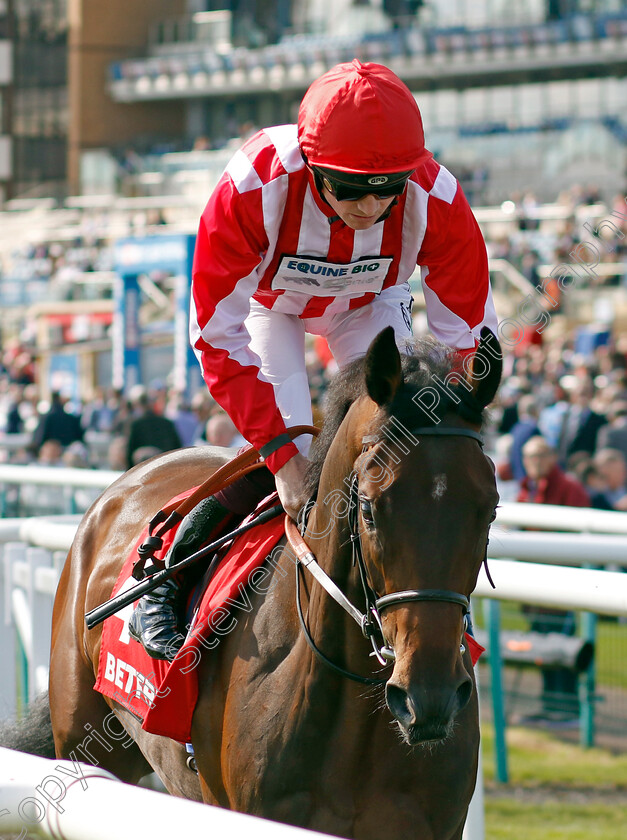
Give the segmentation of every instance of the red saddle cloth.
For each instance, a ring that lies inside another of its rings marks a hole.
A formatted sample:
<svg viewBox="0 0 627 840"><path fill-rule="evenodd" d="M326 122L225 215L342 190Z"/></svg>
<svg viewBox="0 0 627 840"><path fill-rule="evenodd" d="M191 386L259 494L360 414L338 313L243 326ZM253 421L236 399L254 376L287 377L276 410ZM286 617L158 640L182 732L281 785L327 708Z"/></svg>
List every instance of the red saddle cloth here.
<svg viewBox="0 0 627 840"><path fill-rule="evenodd" d="M127 624L134 606L124 608L104 621L97 679L94 688L102 694L115 700L140 719L144 730L182 742L189 742L192 718L198 696L197 667L202 649L215 649L224 637L236 627L239 617L251 611L250 591L265 593L264 581L271 572L262 566L273 563L272 552L284 533L284 518L279 516L267 523L253 528L236 539L211 579L194 614L185 643L172 662L152 659L138 642L130 637ZM131 573L137 554L136 549L145 540L148 531L146 527L125 563L113 589L112 597L137 584ZM466 636L469 649L474 666L484 650L472 637ZM161 558L165 556L176 532L175 527L164 536L164 547L154 554ZM193 492L193 488L175 499L182 500Z"/></svg>
<svg viewBox="0 0 627 840"><path fill-rule="evenodd" d="M235 540L210 581L194 614L185 643L172 662L152 659L138 642L130 637L127 624L135 605L124 608L104 621L98 671L95 690L117 701L142 721L142 729L183 742L189 742L192 717L198 696L197 667L202 649L214 649L237 624L238 616L251 610L250 590L264 592L264 581L270 570L261 568L284 533L283 516L278 516L269 522L253 528ZM145 540L148 531L146 527L125 563L113 589L112 597L137 584L131 573L137 554L136 549ZM164 557L176 533L175 527L165 535L163 548L154 553L156 557ZM182 500L193 492L193 488L175 499Z"/></svg>

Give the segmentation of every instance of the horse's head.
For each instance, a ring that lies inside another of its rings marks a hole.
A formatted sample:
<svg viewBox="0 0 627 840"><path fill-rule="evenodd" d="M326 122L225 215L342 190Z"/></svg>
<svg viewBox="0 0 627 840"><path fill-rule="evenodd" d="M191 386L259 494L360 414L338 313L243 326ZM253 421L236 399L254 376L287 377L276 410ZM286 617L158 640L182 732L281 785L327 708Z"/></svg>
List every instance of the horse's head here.
<svg viewBox="0 0 627 840"><path fill-rule="evenodd" d="M368 582L378 600L384 640L394 656L394 668L386 686L386 701L408 744L441 740L451 734L456 716L469 702L473 689L468 654L464 655L465 601L473 591L486 551L488 532L498 500L493 465L482 451L479 433L483 409L493 398L501 378L501 350L492 333L485 329L470 372L453 370L453 356L435 342L418 346L416 355L400 359L391 328L377 336L364 360L365 390L359 398L348 392L345 418L329 450L322 472L321 489L338 480L351 487L351 504L337 545L346 543L346 528L359 533L359 545Z"/></svg>

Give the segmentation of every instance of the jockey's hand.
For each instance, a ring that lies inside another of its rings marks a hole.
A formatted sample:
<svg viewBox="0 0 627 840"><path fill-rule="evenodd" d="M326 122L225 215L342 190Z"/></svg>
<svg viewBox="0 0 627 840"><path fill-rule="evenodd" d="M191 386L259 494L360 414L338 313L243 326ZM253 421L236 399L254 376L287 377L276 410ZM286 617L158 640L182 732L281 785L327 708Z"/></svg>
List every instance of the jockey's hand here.
<svg viewBox="0 0 627 840"><path fill-rule="evenodd" d="M302 454L298 453L279 469L275 475L276 488L281 502L287 514L295 520L305 501L304 496L304 477L308 464L308 460Z"/></svg>

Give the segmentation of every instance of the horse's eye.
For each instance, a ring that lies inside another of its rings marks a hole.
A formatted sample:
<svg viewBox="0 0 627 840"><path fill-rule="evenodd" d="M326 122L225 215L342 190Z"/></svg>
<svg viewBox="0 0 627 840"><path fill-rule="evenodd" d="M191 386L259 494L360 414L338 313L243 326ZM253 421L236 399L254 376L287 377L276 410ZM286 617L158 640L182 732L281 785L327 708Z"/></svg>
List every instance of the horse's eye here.
<svg viewBox="0 0 627 840"><path fill-rule="evenodd" d="M371 501L368 499L360 496L359 501L362 518L366 526L372 529L375 525L374 520Z"/></svg>

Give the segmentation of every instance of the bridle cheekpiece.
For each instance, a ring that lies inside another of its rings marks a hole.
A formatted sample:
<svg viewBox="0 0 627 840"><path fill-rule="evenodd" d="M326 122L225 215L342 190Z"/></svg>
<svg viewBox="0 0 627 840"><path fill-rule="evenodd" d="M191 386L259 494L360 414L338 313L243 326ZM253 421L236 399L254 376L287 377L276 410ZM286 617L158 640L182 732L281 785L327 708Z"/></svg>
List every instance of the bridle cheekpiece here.
<svg viewBox="0 0 627 840"><path fill-rule="evenodd" d="M410 602L439 602L455 604L461 606L464 619L464 632L468 629L470 618L470 602L466 595L451 590L439 589L404 590L378 596L370 582L364 558L359 523L358 473L353 472L349 494L348 518L353 566L357 567L365 603L364 612L355 607L334 582L319 565L292 520L286 516L286 532L289 542L297 557L296 570L296 600L299 619L308 644L317 656L330 667L343 676L364 684L384 684L388 678L363 677L347 670L328 659L315 643L305 621L300 600L300 585L303 567L307 569L329 594L358 624L365 638L370 640L374 655L382 666L386 666L395 661L395 653L385 639L380 613L386 609ZM478 432L462 427L423 426L411 430L414 436L457 436L472 438L483 448L483 438ZM362 441L364 452L378 441L377 436L365 436ZM466 650L462 640L461 653ZM303 522L303 534L307 526Z"/></svg>

